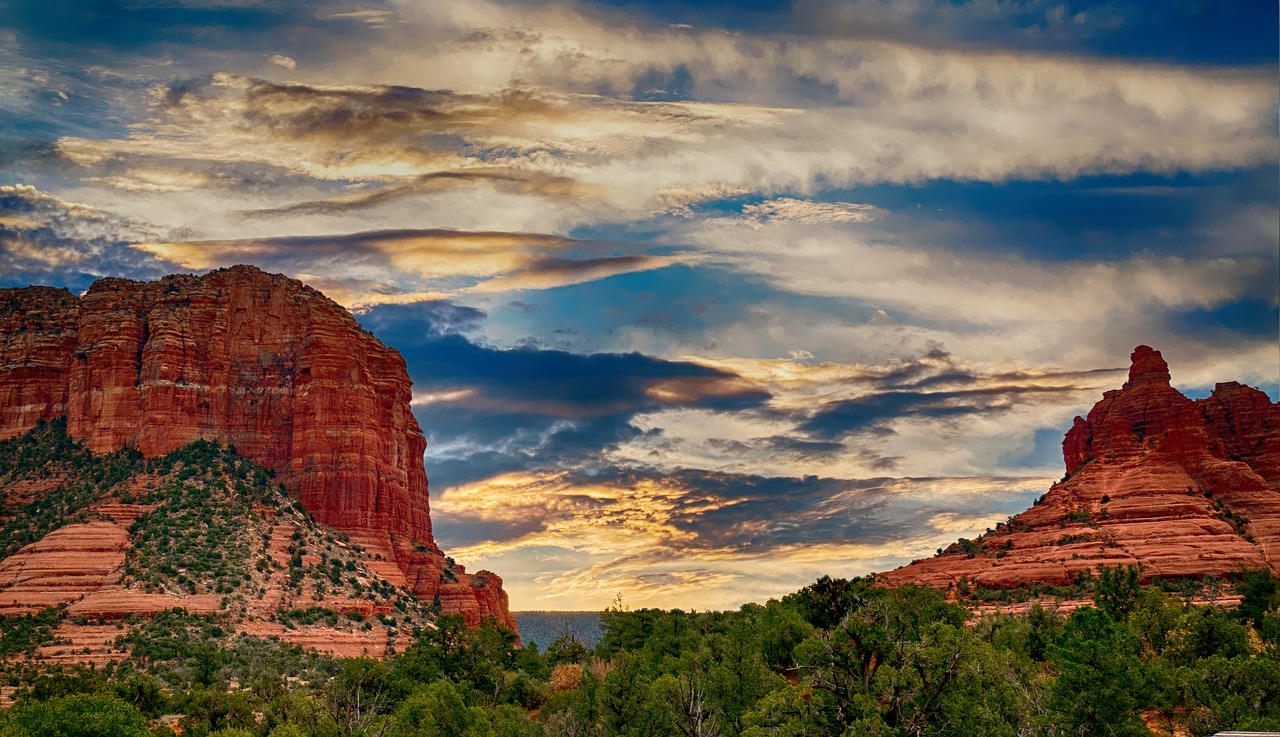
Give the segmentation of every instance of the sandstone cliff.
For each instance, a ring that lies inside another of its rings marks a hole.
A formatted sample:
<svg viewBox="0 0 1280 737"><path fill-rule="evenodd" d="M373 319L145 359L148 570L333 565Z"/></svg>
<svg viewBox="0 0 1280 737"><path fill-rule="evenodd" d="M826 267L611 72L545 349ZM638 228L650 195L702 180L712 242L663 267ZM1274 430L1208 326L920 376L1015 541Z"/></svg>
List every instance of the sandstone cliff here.
<svg viewBox="0 0 1280 737"><path fill-rule="evenodd" d="M428 602L439 596L445 613L462 613L474 626L482 615L493 614L515 631L498 576L485 572L471 576L450 571L432 535L422 432L410 409L410 382L402 356L363 330L342 307L298 281L243 265L196 277L179 275L148 283L109 278L96 281L83 297L44 287L0 290L0 440L24 433L41 420L65 417L69 435L99 454L130 446L148 457L163 455L201 438L232 446L243 456L269 468L319 521L347 533L378 558L399 569L390 576Z"/></svg>
<svg viewBox="0 0 1280 737"><path fill-rule="evenodd" d="M974 541L962 541L932 559L920 560L884 575L892 583L916 582L945 588L964 579L988 588L1006 588L1035 583L1062 585L1100 565L1141 564L1144 579L1234 575L1243 569L1280 571L1280 407L1259 390L1235 382L1218 384L1210 397L1192 401L1172 387L1167 365L1159 352L1140 345L1134 352L1128 380L1121 389L1106 392L1085 418L1077 417L1062 443L1067 475L1032 508Z"/></svg>

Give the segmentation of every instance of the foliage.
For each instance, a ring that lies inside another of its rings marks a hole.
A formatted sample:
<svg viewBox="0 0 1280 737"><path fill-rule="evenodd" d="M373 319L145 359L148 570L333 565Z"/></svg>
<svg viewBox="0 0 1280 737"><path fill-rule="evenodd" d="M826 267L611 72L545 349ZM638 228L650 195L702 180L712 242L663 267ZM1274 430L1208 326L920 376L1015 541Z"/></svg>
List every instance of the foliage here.
<svg viewBox="0 0 1280 737"><path fill-rule="evenodd" d="M102 668L48 666L20 657L53 640L62 610L0 618L0 651L17 704L0 712L0 735L188 735L195 737L384 737L431 735L468 737L745 737L1145 735L1150 723L1169 733L1207 735L1222 729L1280 729L1280 583L1267 574L1242 575L1238 609L1192 603L1199 589L1221 594L1225 581L1141 583L1137 567L1104 568L1067 586L991 591L964 580L948 593L912 585L888 589L872 578L823 578L779 600L718 612L624 608L620 603L595 616L601 627L596 642L565 626L542 651L534 643L522 648L493 619L470 629L460 616L440 616L376 576L362 562L355 547L318 524L282 494L268 472L211 443L199 443L147 462L127 453L95 459L52 422L25 437L0 443L0 480L43 478L40 494L3 512L29 515L35 532L23 532L6 517L3 544L10 548L69 519L86 518L94 502L136 494L156 508L139 519L127 577L165 591L219 593L234 604L215 617L175 609L120 627L122 660ZM296 597L277 618L283 627L364 627L364 617L325 607L322 591L386 604L396 613L390 632L414 633L412 645L387 661L331 658L274 640L236 634L235 605L276 575ZM1016 614L976 615L948 595L979 603L1023 603ZM288 540L271 540L263 506L297 529ZM1001 555L1001 548L961 540L954 554ZM1093 601L1064 617L1053 597ZM151 475L148 488L123 483L144 469Z"/></svg>
<svg viewBox="0 0 1280 737"><path fill-rule="evenodd" d="M0 442L0 486L19 479L38 482L45 489L30 499L21 498L5 504L0 510L3 526L0 530L0 557L7 557L25 546L41 539L56 528L69 524L89 521L91 506L140 469L143 462L139 453L129 449L97 457L66 434L65 418L39 424L28 433Z"/></svg>
<svg viewBox="0 0 1280 737"><path fill-rule="evenodd" d="M120 640L130 658L106 670L50 670L19 692L18 706L0 714L0 734L34 734L95 704L123 735L142 719L178 713L183 733L197 737L325 737L447 735L455 737L842 737L846 735L959 736L1148 735L1147 723L1200 736L1223 728L1280 728L1280 661L1259 627L1280 618L1270 578L1250 577L1241 585L1247 605L1236 611L1189 603L1157 586L1136 587L1136 570L1101 570L1093 585L1096 603L1064 617L1051 605L971 620L971 613L931 588L883 588L873 579L822 579L778 601L722 612L611 608L600 615L605 627L596 648L567 637L545 650L516 647L512 636L491 620L479 629L468 628L459 616L441 617L405 651L387 661L325 658L282 643L231 634L219 618L172 610L140 623ZM288 614L298 620L339 616L314 607Z"/></svg>
<svg viewBox="0 0 1280 737"><path fill-rule="evenodd" d="M0 657L10 657L15 655L32 653L40 646L55 642L53 631L64 617L64 607L50 607L35 613L0 617Z"/></svg>
<svg viewBox="0 0 1280 737"><path fill-rule="evenodd" d="M8 729L3 733L15 737L139 737L151 737L145 717L132 705L108 693L96 693L56 697L40 701L28 700L19 703L8 716Z"/></svg>

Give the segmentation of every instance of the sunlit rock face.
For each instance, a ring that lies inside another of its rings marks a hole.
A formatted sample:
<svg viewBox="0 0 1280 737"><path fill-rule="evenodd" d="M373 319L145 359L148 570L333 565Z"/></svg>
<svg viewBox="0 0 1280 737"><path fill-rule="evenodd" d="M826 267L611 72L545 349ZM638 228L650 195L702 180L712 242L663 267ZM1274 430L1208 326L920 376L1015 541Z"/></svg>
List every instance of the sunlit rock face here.
<svg viewBox="0 0 1280 737"><path fill-rule="evenodd" d="M48 420L65 415L71 361L77 345L78 306L76 296L65 290L46 287L32 287L24 289L0 289L0 440L21 434L41 420Z"/></svg>
<svg viewBox="0 0 1280 737"><path fill-rule="evenodd" d="M66 416L68 433L97 454L131 446L147 456L160 456L199 439L215 440L270 469L319 521L350 534L376 555L400 568L400 578L428 601L439 594L444 612L464 614L473 625L491 613L514 629L498 576L472 575L455 585L440 582L443 557L432 536L427 480L422 459L426 441L410 408L411 384L402 356L362 329L344 308L298 281L242 265L198 276L178 275L147 283L121 279L99 279L80 299L66 291L40 287L0 290L0 439L20 435L41 420Z"/></svg>
<svg viewBox="0 0 1280 737"><path fill-rule="evenodd" d="M953 545L934 558L915 562L885 575L893 583L917 582L944 588L965 579L986 587L1003 588L1033 583L1065 584L1100 565L1141 564L1144 578L1226 576L1246 569L1280 571L1280 410L1262 391L1234 382L1218 384L1210 397L1192 401L1170 386L1169 368L1159 352L1142 345L1133 351L1129 379L1121 389L1106 392L1085 418L1076 418L1063 443L1066 478L1049 490L1040 503L967 546Z"/></svg>

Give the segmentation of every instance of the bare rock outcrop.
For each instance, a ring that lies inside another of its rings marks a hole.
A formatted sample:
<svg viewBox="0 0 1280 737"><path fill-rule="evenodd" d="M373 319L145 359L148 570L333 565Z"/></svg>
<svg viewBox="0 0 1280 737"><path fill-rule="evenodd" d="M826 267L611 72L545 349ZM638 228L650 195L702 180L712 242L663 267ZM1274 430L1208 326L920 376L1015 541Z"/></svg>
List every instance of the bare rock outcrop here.
<svg viewBox="0 0 1280 737"><path fill-rule="evenodd" d="M1268 570L1280 574L1280 407L1259 390L1234 382L1218 384L1210 396L1193 402L1171 386L1168 366L1159 352L1141 345L1133 351L1129 379L1120 390L1107 391L1085 418L1076 417L1062 444L1067 475L1031 508L976 540L953 545L934 558L917 561L884 575L892 583L916 582L945 588L964 580L989 588L1008 588L1037 583L1064 585L1101 565L1141 564L1144 579L1230 576L1245 570Z"/></svg>
<svg viewBox="0 0 1280 737"><path fill-rule="evenodd" d="M476 625L475 611L494 615L514 631L499 577L483 572L456 582L442 580L443 555L433 539L423 459L425 440L410 407L411 384L403 357L361 328L344 308L298 281L243 265L199 276L173 275L151 283L111 278L97 280L83 297L45 287L0 290L0 439L18 436L42 421L65 416L68 433L97 454L130 447L149 457L163 455L199 439L216 441L275 471L278 480L321 522L366 541L373 556L399 564L402 577L425 601L440 596L444 613L460 613Z"/></svg>

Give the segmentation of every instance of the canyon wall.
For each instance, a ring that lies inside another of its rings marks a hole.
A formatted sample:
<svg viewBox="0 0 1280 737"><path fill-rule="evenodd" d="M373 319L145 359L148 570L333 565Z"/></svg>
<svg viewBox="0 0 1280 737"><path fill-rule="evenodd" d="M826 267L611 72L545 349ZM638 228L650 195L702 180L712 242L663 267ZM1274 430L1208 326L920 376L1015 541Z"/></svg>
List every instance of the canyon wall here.
<svg viewBox="0 0 1280 737"><path fill-rule="evenodd" d="M410 407L411 383L402 357L359 326L344 308L298 281L243 265L198 276L177 275L146 283L114 278L100 279L79 299L67 291L42 287L0 290L0 440L26 432L42 419L66 417L68 433L98 454L131 446L147 456L163 455L199 439L214 440L275 471L278 479L321 522L351 534L376 556L401 563L403 577L421 598L440 597L445 613L463 613L474 626L482 614L493 614L514 630L499 577L484 571L457 583L442 581L443 555L433 539L423 459L425 440Z"/></svg>

